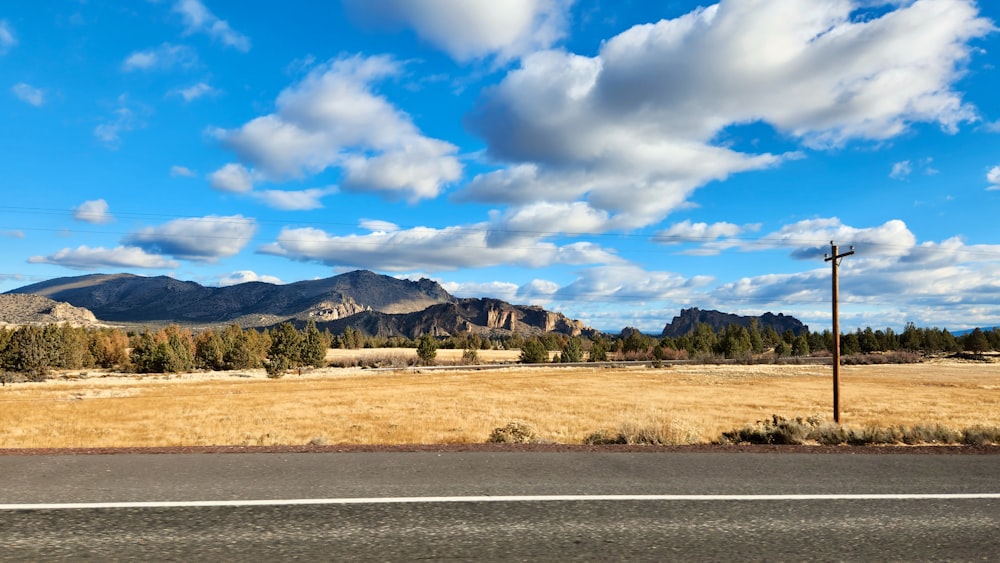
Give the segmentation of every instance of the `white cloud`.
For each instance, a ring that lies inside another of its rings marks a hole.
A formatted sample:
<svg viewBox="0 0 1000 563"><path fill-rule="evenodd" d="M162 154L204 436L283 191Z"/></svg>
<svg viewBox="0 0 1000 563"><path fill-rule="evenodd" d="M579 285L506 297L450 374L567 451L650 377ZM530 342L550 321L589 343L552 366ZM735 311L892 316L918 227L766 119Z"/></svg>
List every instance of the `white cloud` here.
<svg viewBox="0 0 1000 563"><path fill-rule="evenodd" d="M146 126L141 118L141 114L150 111L145 106L133 104L124 93L118 99L110 117L97 125L93 132L96 138L113 150L118 148L121 143L121 134Z"/></svg>
<svg viewBox="0 0 1000 563"><path fill-rule="evenodd" d="M444 289L454 296L462 298L474 298L489 297L502 300L509 302L513 302L518 296L518 288L517 284L496 281L490 282L453 282L441 281L440 283Z"/></svg>
<svg viewBox="0 0 1000 563"><path fill-rule="evenodd" d="M693 223L689 220L685 220L657 233L652 240L663 244L678 244L686 242L705 242L712 241L722 238L730 238L735 237L744 232L745 228L728 222L720 222L709 224L703 222ZM750 230L757 226L751 226Z"/></svg>
<svg viewBox="0 0 1000 563"><path fill-rule="evenodd" d="M0 236L8 237L13 238L22 239L26 236L24 232L20 230L4 230L0 232Z"/></svg>
<svg viewBox="0 0 1000 563"><path fill-rule="evenodd" d="M210 215L205 217L177 219L156 227L148 227L132 233L126 237L125 243L158 254L171 255L177 258L198 261L213 262L219 259L236 255L248 244L256 231L256 221L241 215L227 216Z"/></svg>
<svg viewBox="0 0 1000 563"><path fill-rule="evenodd" d="M174 68L190 68L197 64L198 60L196 52L189 46L164 43L155 48L131 53L122 64L122 68L127 72L142 70L166 70Z"/></svg>
<svg viewBox="0 0 1000 563"><path fill-rule="evenodd" d="M377 230L361 235L334 236L316 228L283 228L275 242L263 246L258 252L299 260L319 262L334 267L349 267L402 272L419 270L442 271L464 268L479 268L510 264L528 267L538 267L561 264L622 263L621 259L611 251L591 243L578 243L561 246L545 241L546 233L494 240L491 233L502 229L501 223L475 225L441 228L418 227L407 229Z"/></svg>
<svg viewBox="0 0 1000 563"><path fill-rule="evenodd" d="M204 82L200 82L198 83L186 88L181 88L171 91L172 94L182 97L185 102L190 102L205 96L214 96L219 95L221 91Z"/></svg>
<svg viewBox="0 0 1000 563"><path fill-rule="evenodd" d="M891 171L889 177L897 180L901 180L909 177L912 172L912 163L908 160L894 163Z"/></svg>
<svg viewBox="0 0 1000 563"><path fill-rule="evenodd" d="M74 219L84 222L95 224L106 224L114 221L114 217L110 214L107 202L103 199L85 201L74 209Z"/></svg>
<svg viewBox="0 0 1000 563"><path fill-rule="evenodd" d="M410 27L422 38L460 62L494 55L501 63L525 54L550 47L566 34L568 10L573 0L506 0L502 2L491 0L344 0L350 13L363 22L384 25L400 24Z"/></svg>
<svg viewBox="0 0 1000 563"><path fill-rule="evenodd" d="M576 280L552 293L553 300L568 302L646 302L669 300L685 301L690 298L696 291L709 283L711 278L703 276L688 278L672 272L649 271L635 265L623 264L590 268L579 272Z"/></svg>
<svg viewBox="0 0 1000 563"><path fill-rule="evenodd" d="M331 167L339 167L345 172L341 188L351 191L374 191L415 200L436 197L444 186L460 178L462 167L455 155L457 148L449 143L423 136L408 116L372 90L374 82L399 74L398 63L387 57L347 57L333 60L315 69L300 82L284 90L277 99L277 112L257 118L234 130L213 130L214 134L267 180L280 181L317 174Z"/></svg>
<svg viewBox="0 0 1000 563"><path fill-rule="evenodd" d="M201 0L179 0L174 4L173 11L180 14L184 21L187 34L204 33L228 46L242 52L248 52L251 47L251 42L248 37L231 28L228 22L219 18L205 7Z"/></svg>
<svg viewBox="0 0 1000 563"><path fill-rule="evenodd" d="M218 285L222 287L230 286L250 282L261 282L279 285L285 284L279 277L265 275L261 275L249 270L241 270L233 272L222 277L218 280Z"/></svg>
<svg viewBox="0 0 1000 563"><path fill-rule="evenodd" d="M239 193L245 193L253 190L253 174L242 165L237 163L228 163L221 168L210 174L211 184L213 188L223 191Z"/></svg>
<svg viewBox="0 0 1000 563"><path fill-rule="evenodd" d="M175 165L170 167L170 176L175 177L194 177L198 175L194 171L187 167L178 165Z"/></svg>
<svg viewBox="0 0 1000 563"><path fill-rule="evenodd" d="M84 245L74 249L66 248L49 256L34 256L28 259L28 263L41 264L51 264L79 270L94 270L104 268L125 268L166 269L179 267L178 263L153 254L149 254L140 248L121 246L110 249L102 247L89 247Z"/></svg>
<svg viewBox="0 0 1000 563"><path fill-rule="evenodd" d="M990 169L990 170L987 174L987 180L991 185L986 189L991 190L1000 190L1000 165L997 165Z"/></svg>
<svg viewBox="0 0 1000 563"><path fill-rule="evenodd" d="M14 85L11 89L12 93L22 101L36 107L44 105L45 99L43 90L33 87L28 84L22 82Z"/></svg>
<svg viewBox="0 0 1000 563"><path fill-rule="evenodd" d="M4 54L8 51L10 47L16 46L18 42L13 30L8 21L4 19L0 19L0 55Z"/></svg>
<svg viewBox="0 0 1000 563"><path fill-rule="evenodd" d="M495 87L484 93L466 123L487 141L487 154L508 167L475 177L457 199L518 205L539 201L584 201L596 210L610 213L607 228L637 228L657 222L686 202L693 191L711 180L723 180L730 174L775 166L801 154L748 154L714 144L720 132L733 125L762 122L806 147L823 149L857 141L881 142L904 132L914 123L935 123L948 132L979 116L952 88L971 52L970 41L994 29L970 1L939 2L924 0L892 4L896 8L863 21L853 17L863 3L844 0L789 1L745 0L698 9L682 17L634 27L606 41L595 58L558 51L543 51L529 55Z"/></svg>
<svg viewBox="0 0 1000 563"><path fill-rule="evenodd" d="M359 227L366 230L374 232L386 232L397 231L399 230L399 226L391 222L381 220L361 219L359 222Z"/></svg>
<svg viewBox="0 0 1000 563"><path fill-rule="evenodd" d="M321 198L337 192L335 188L315 188L295 191L267 190L250 193L253 198L272 208L283 210L308 210L319 209L323 207Z"/></svg>

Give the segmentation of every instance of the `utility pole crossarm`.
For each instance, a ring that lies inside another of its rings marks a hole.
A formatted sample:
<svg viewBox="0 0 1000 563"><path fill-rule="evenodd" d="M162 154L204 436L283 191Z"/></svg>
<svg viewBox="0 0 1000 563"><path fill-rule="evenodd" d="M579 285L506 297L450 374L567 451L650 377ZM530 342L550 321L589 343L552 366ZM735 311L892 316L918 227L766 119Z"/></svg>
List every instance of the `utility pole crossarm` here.
<svg viewBox="0 0 1000 563"><path fill-rule="evenodd" d="M838 297L839 290L838 271L839 262L845 257L855 254L853 245L848 252L840 253L838 247L834 241L830 241L832 253L824 256L824 260L832 263L832 307L833 365L833 416L836 423L840 424L840 383L839 379L840 357L840 339Z"/></svg>

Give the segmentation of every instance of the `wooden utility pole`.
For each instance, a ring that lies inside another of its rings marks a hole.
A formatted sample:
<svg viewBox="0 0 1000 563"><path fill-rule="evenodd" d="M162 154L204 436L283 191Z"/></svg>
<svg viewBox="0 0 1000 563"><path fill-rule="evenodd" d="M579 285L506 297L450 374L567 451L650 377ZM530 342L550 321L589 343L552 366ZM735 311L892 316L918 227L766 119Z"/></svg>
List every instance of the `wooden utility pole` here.
<svg viewBox="0 0 1000 563"><path fill-rule="evenodd" d="M840 424L840 383L839 379L840 363L840 335L838 301L839 286L838 275L838 268L840 260L845 257L854 254L854 247L850 246L850 251L842 254L838 254L838 246L831 240L832 253L824 255L825 261L831 262L832 266L832 317L833 357L832 361L833 369L833 416L836 423Z"/></svg>

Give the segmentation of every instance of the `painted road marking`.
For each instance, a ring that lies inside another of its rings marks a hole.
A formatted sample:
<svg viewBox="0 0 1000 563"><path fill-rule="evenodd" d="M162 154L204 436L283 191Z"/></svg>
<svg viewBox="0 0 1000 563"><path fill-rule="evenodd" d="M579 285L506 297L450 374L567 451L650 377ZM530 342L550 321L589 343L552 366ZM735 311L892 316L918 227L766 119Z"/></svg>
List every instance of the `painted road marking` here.
<svg viewBox="0 0 1000 563"><path fill-rule="evenodd" d="M23 504L0 504L0 510L10 511L19 510L108 509L137 508L235 507L267 506L386 504L441 503L522 502L633 501L815 501L884 500L981 500L1000 499L1000 493L931 493L927 494L794 494L760 495L543 495L416 497L327 498L323 499L266 499L244 500L107 502L51 503Z"/></svg>

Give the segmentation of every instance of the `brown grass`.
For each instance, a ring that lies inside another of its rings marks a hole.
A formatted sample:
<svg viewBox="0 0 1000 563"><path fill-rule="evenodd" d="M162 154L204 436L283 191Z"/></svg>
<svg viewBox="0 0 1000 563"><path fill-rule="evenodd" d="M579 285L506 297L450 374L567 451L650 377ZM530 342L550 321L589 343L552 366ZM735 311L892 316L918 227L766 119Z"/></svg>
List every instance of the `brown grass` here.
<svg viewBox="0 0 1000 563"><path fill-rule="evenodd" d="M545 442L578 443L593 432L656 427L683 441L713 441L724 431L777 414L788 416L831 415L831 367L823 366L768 365L750 366L697 365L666 368L537 368L516 366L486 371L381 371L329 368L269 381L261 371L144 377L134 376L102 377L94 373L82 379L56 379L42 383L9 385L0 389L0 448L97 447L309 444L435 444L484 442L494 429L515 420L531 424ZM842 421L851 426L941 423L958 429L974 425L1000 426L1000 364L936 363L842 367Z"/></svg>

